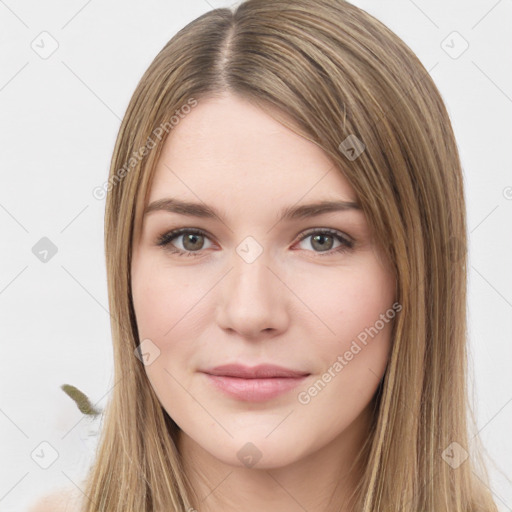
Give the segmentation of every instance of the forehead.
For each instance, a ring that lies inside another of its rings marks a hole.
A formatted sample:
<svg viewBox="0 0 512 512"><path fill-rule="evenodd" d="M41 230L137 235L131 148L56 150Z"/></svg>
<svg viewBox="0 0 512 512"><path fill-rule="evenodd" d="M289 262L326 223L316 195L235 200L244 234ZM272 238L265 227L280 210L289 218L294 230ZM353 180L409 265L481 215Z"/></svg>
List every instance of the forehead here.
<svg viewBox="0 0 512 512"><path fill-rule="evenodd" d="M294 202L324 199L356 200L353 189L321 148L285 126L257 106L244 99L229 94L219 98L203 99L173 128L166 140L156 167L148 200L148 203L170 195L189 200L199 200L211 203L222 201L241 211L253 208L279 209L281 205Z"/></svg>

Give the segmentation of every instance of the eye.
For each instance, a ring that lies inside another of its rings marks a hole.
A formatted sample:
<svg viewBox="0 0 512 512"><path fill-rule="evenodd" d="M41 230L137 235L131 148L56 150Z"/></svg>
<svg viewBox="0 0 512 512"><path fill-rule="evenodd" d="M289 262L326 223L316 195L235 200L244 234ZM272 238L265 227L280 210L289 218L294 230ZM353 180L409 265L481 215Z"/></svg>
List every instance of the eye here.
<svg viewBox="0 0 512 512"><path fill-rule="evenodd" d="M194 228L181 228L164 234L158 238L157 245L165 247L167 250L180 256L189 256L193 257L198 256L197 252L204 248L204 240L202 239L208 238L206 233L201 230ZM173 245L171 242L179 237L182 237L182 249Z"/></svg>
<svg viewBox="0 0 512 512"><path fill-rule="evenodd" d="M209 238L205 232L196 228L181 228L166 233L160 236L157 241L157 245L162 247L179 256L195 257L201 255L201 251L205 249L204 244L204 240ZM299 244L308 238L312 237L309 246L320 250L316 251L321 256L348 251L353 248L354 242L343 234L336 230L325 228L321 229L315 228L303 234L299 240ZM173 241L182 237L182 248L174 246ZM332 248L337 240L339 246Z"/></svg>
<svg viewBox="0 0 512 512"><path fill-rule="evenodd" d="M319 251L313 251L326 254L318 254L321 256L349 251L354 245L353 241L336 230L326 228L320 229L316 228L311 230L302 235L299 241L300 243L309 238L312 238L308 246L319 249ZM333 245L337 240L340 245L333 249Z"/></svg>

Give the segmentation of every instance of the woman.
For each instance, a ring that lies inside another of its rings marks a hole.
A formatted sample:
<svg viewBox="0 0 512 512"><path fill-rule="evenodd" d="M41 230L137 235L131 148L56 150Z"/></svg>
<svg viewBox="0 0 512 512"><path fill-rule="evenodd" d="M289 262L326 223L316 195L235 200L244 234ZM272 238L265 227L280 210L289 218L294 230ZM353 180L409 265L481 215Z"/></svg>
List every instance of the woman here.
<svg viewBox="0 0 512 512"><path fill-rule="evenodd" d="M106 206L105 233L110 308L114 341L115 385L106 413L97 457L84 486L83 512L138 510L212 511L255 510L476 512L497 510L487 486L485 470L477 475L478 453L471 448L466 421L466 220L461 166L447 110L427 71L408 47L378 20L343 0L247 0L234 10L214 9L186 26L161 50L140 81L122 123L112 159Z"/></svg>

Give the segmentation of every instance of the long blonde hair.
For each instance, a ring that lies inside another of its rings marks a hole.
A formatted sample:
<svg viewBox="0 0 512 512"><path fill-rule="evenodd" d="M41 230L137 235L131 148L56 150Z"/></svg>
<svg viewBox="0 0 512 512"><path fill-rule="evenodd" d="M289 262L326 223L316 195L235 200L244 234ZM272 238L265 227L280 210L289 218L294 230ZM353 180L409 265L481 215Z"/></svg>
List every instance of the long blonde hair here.
<svg viewBox="0 0 512 512"><path fill-rule="evenodd" d="M393 330L393 343L387 370L375 398L375 417L364 452L364 472L353 499L353 511L476 512L497 510L485 483L488 478L479 453L470 449L466 413L472 409L467 398L466 363L466 217L461 165L449 117L440 95L426 69L406 44L373 16L342 0L247 0L234 9L215 9L201 16L179 31L161 50L139 82L122 121L111 163L105 215L105 244L115 368L114 383L95 460L87 477L83 512L151 511L155 510L186 511L199 504L184 471L176 443L178 428L159 403L140 360L133 354L139 341L131 294L130 272L133 237L139 227L154 168L167 135L200 100L229 91L256 104L281 122L323 149L354 189L379 246L392 263L397 277L397 301L403 306ZM342 149L348 136L366 146L356 159Z"/></svg>

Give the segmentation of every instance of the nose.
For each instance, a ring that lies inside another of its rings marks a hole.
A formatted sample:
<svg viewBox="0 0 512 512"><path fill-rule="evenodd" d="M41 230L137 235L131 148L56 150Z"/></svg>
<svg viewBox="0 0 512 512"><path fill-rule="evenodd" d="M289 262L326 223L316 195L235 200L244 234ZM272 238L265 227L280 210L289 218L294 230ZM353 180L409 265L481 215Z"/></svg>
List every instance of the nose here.
<svg viewBox="0 0 512 512"><path fill-rule="evenodd" d="M270 267L264 252L254 261L249 263L235 253L232 259L232 266L229 272L222 280L218 291L219 303L217 309L217 323L222 329L238 333L240 337L254 340L276 336L287 328L289 321L287 305L290 299L290 292L276 271Z"/></svg>

